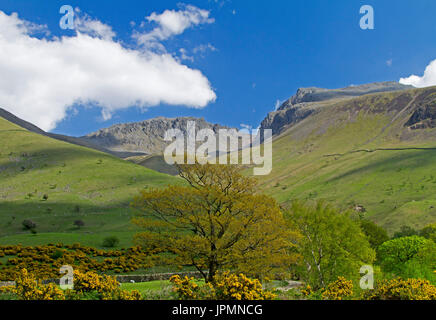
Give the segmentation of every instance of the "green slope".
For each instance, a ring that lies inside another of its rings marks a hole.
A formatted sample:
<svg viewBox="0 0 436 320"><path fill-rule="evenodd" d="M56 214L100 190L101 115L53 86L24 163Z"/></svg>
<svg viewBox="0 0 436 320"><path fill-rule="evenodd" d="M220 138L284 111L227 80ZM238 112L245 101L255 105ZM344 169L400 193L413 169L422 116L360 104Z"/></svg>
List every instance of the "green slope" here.
<svg viewBox="0 0 436 320"><path fill-rule="evenodd" d="M124 159L132 162L150 169L159 172L174 176L178 175L179 172L176 166L167 164L165 160L163 155L148 155L144 156L137 156L131 157Z"/></svg>
<svg viewBox="0 0 436 320"><path fill-rule="evenodd" d="M436 102L436 88L423 89L371 95L346 101L332 102L316 114L308 117L275 139L273 143L273 171L269 176L259 177L261 189L272 195L282 203L295 199L325 199L345 208L362 205L367 209L367 216L392 232L404 225L409 225L418 228L436 220L436 128L413 130L405 125L417 108L424 106L433 106Z"/></svg>
<svg viewBox="0 0 436 320"><path fill-rule="evenodd" d="M98 151L66 143L30 132L0 117L0 243L12 243L23 240L39 242L38 238L55 241L63 241L62 234L68 234L64 240L73 239L70 234L81 234L83 242L97 243L104 235L117 234L127 242L134 230L130 223L132 209L128 207L133 197L143 188L164 186L173 183L178 183L178 179L114 157ZM25 219L30 219L37 224L38 235L30 235L23 231L21 223ZM78 231L72 223L78 219L85 221L85 227ZM49 196L47 200L43 199L45 195Z"/></svg>

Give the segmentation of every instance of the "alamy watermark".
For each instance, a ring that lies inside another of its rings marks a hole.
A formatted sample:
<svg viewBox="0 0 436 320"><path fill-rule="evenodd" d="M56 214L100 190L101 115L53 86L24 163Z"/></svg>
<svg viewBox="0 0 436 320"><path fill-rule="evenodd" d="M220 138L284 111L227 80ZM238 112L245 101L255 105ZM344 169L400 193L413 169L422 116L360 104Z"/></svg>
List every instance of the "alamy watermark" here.
<svg viewBox="0 0 436 320"><path fill-rule="evenodd" d="M65 265L60 268L60 274L66 274L60 278L60 287L62 290L66 290L68 289L72 290L74 287L74 274L73 269L72 267L68 265Z"/></svg>
<svg viewBox="0 0 436 320"><path fill-rule="evenodd" d="M374 270L372 266L368 265L365 265L360 268L360 274L363 275L360 280L360 288L364 290L370 290L374 289Z"/></svg>
<svg viewBox="0 0 436 320"><path fill-rule="evenodd" d="M374 8L370 5L363 5L360 9L360 14L364 14L363 15L360 20L360 28L363 30L374 30L375 26L374 27L375 22L374 17Z"/></svg>
<svg viewBox="0 0 436 320"><path fill-rule="evenodd" d="M179 129L170 129L166 132L164 140L171 143L167 146L164 152L164 157L167 164L193 164L197 162L201 164L231 164L254 165L259 167L254 167L253 172L254 175L268 175L272 169L272 129L267 129L263 130L239 131L235 129L219 129L217 133L209 128L202 129L197 132L195 121L187 121L186 134Z"/></svg>
<svg viewBox="0 0 436 320"><path fill-rule="evenodd" d="M59 22L60 28L64 30L68 29L72 30L75 29L74 18L74 10L72 6L70 5L62 5L60 9L59 14L64 14L61 18Z"/></svg>

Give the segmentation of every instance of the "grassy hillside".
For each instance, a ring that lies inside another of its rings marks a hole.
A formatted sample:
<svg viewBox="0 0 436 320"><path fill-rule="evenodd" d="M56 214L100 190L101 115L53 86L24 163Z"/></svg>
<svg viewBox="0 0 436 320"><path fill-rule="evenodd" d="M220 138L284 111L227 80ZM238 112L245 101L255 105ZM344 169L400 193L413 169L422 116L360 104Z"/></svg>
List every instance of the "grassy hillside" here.
<svg viewBox="0 0 436 320"><path fill-rule="evenodd" d="M362 205L367 209L367 216L392 232L404 225L408 225L418 228L436 220L436 128L413 130L405 125L417 108L434 104L436 100L436 88L425 89L370 95L346 101L334 102L322 108L320 112L307 118L276 138L273 144L273 171L269 176L259 177L262 190L273 196L281 202L285 202L295 199L325 199L333 202L340 207L347 208L357 204Z"/></svg>
<svg viewBox="0 0 436 320"><path fill-rule="evenodd" d="M130 223L130 217L133 213L129 205L133 197L143 188L164 186L173 183L177 183L178 179L114 157L98 151L66 143L30 132L0 117L0 244L21 242L27 244L65 241L65 243L79 241L93 245L97 243L106 235L118 235L125 246L129 243L134 230ZM38 235L31 235L21 229L23 219L30 219L37 224ZM79 230L72 223L78 219L85 221L85 226Z"/></svg>
<svg viewBox="0 0 436 320"><path fill-rule="evenodd" d="M131 157L124 159L132 162L150 169L159 172L174 176L178 175L179 172L176 166L167 164L163 156L161 155L148 155L144 156L137 156Z"/></svg>

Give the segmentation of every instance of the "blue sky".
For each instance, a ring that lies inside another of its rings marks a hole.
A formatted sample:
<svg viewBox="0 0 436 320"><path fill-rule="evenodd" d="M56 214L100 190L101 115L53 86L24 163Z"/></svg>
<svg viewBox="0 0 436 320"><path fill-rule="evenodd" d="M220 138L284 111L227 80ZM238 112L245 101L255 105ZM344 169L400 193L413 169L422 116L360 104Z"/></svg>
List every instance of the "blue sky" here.
<svg viewBox="0 0 436 320"><path fill-rule="evenodd" d="M202 0L184 2L185 7L178 1L137 1L133 0L115 1L79 1L1 0L0 8L7 16L16 11L20 18L37 24L46 25L52 36L74 36L75 32L59 28L59 8L65 4L80 8L80 12L111 27L116 34L114 41L134 50L138 44L131 38L132 30L148 33L157 25L144 19L153 13L160 14L167 10L182 10L189 5L208 11L211 21L187 28L184 32L159 41L166 53L173 55L182 64L193 70L198 70L209 81L211 90L216 94L216 99L197 109L186 106L162 104L145 108L120 108L113 112L110 119L103 121L100 107L88 103L84 106L76 103L51 131L64 134L79 136L116 123L138 121L159 116L173 117L180 116L204 117L207 121L237 127L244 123L256 128L268 112L273 110L278 100L282 101L290 97L300 87L314 86L332 88L378 81L398 81L413 74L422 75L425 69L436 57L436 25L434 21L436 2L432 0L327 1L323 0L280 1ZM375 11L375 30L363 30L359 28L360 7L366 4L372 5ZM182 48L189 59L182 59ZM12 102L8 102L8 108L13 109ZM29 119L32 111L29 106Z"/></svg>

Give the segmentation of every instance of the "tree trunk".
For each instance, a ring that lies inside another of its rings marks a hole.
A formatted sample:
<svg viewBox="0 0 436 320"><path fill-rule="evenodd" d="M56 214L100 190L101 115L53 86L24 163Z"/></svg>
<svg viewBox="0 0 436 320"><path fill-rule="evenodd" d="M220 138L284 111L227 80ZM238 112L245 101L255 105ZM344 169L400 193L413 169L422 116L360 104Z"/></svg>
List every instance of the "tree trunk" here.
<svg viewBox="0 0 436 320"><path fill-rule="evenodd" d="M211 283L214 282L214 278L218 270L218 266L216 252L216 248L215 244L211 244L211 254L209 262L209 272L207 280L208 284L210 281Z"/></svg>

